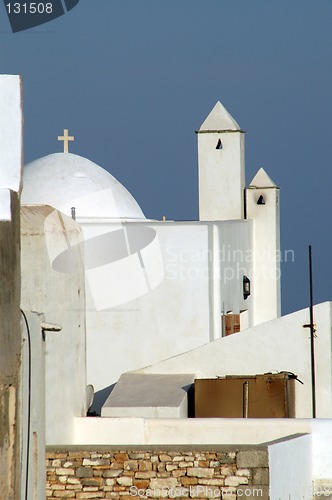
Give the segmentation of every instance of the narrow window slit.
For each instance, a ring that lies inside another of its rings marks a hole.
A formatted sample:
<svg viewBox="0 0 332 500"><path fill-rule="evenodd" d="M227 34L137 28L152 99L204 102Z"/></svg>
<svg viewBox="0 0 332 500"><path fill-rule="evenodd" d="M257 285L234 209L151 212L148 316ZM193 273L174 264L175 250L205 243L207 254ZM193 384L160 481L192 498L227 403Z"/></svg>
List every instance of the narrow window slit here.
<svg viewBox="0 0 332 500"><path fill-rule="evenodd" d="M220 139L218 139L218 143L217 144L216 149L219 150L223 149L223 147L222 143Z"/></svg>

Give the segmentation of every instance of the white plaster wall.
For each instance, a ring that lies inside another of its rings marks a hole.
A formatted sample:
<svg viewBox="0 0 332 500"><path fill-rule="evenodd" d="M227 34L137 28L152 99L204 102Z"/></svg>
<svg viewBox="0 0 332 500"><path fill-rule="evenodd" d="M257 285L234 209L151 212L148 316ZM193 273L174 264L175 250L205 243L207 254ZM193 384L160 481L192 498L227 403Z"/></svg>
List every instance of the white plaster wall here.
<svg viewBox="0 0 332 500"><path fill-rule="evenodd" d="M138 230L137 240L142 239L143 249L140 256L133 251L131 255L120 258L120 249L114 256L115 261L108 266L87 270L87 328L88 382L94 385L96 392L116 382L122 373L137 369L193 349L222 336L221 315L224 309L236 312L248 308L251 314L251 299L243 300L243 274L250 270L250 263L242 262L252 246L252 221L240 221L212 223L184 222L162 222L109 224L98 221L82 223L87 248L88 240L109 232L134 228ZM152 245L144 246L145 229L154 230L157 235ZM102 301L111 306L102 310L97 310L94 300L97 294L97 305ZM91 279L96 278L96 289L91 289ZM137 259L136 267L132 265L133 253ZM113 269L120 265L118 275Z"/></svg>
<svg viewBox="0 0 332 500"><path fill-rule="evenodd" d="M87 323L88 383L92 383L97 391L117 381L121 374L150 364L186 351L208 342L213 333L209 307L211 293L209 279L210 268L208 248L209 233L207 225L200 225L196 223L166 223L147 224L156 231L159 249L161 253L162 279L156 287L151 287L148 275L147 286L132 299L129 292L129 301L113 305L109 309L98 311L88 307L87 314ZM126 297L125 286L136 287L135 278L140 279L140 271L134 268L128 285L125 268L123 278L112 282L105 273L98 282L99 292L108 296L111 288L118 291L119 297ZM144 271L149 272L149 265L153 260L153 254ZM126 228L131 224L123 224Z"/></svg>
<svg viewBox="0 0 332 500"><path fill-rule="evenodd" d="M22 338L22 357L21 408L22 422L23 432L21 436L21 458L20 462L21 476L21 494L20 498L24 500L27 498L37 500L45 500L46 477L45 456L45 342L42 335L41 323L44 319L43 315L25 312L26 323L22 314L21 318ZM28 469L28 481L26 481L26 473ZM29 392L30 394L30 404L29 401ZM29 414L29 405L30 407L30 417Z"/></svg>
<svg viewBox="0 0 332 500"><path fill-rule="evenodd" d="M0 162L0 260L1 283L0 292L0 444L0 474L1 496L5 498L18 498L20 483L20 443L19 439L22 428L21 416L19 410L20 399L19 395L21 347L20 312L20 257L19 253L20 245L19 229L20 225L19 204L18 194L21 188L21 175L23 159L23 127L21 93L21 80L19 76L7 75L0 75L0 143L1 147Z"/></svg>
<svg viewBox="0 0 332 500"><path fill-rule="evenodd" d="M253 240L252 236L253 226L252 221L246 221L227 221L217 224L219 231L220 281L221 307L221 311L226 313L230 311L237 314L244 310L248 310L248 321L250 326L254 325L253 303L254 297L252 293L245 301L243 295L243 275L250 277L252 268L252 256Z"/></svg>
<svg viewBox="0 0 332 500"><path fill-rule="evenodd" d="M23 134L21 82L21 77L17 75L0 75L0 115L2 119L0 121L0 142L1 146L0 165L0 188L8 188L16 192L20 192L21 188L21 179L23 159Z"/></svg>
<svg viewBox="0 0 332 500"><path fill-rule="evenodd" d="M316 388L316 418L332 418L332 406L331 402L332 396L332 341L331 330L332 320L332 302L327 302L314 306L314 322L316 326L315 339L315 347ZM304 317L308 320L306 324L310 323L309 308ZM309 330L311 329L306 328L306 340L310 338Z"/></svg>
<svg viewBox="0 0 332 500"><path fill-rule="evenodd" d="M234 132L214 133L198 133L199 189L199 219L203 221L224 220L241 219L244 215L243 207L244 203L244 189L245 185L244 162L244 134L235 130ZM221 150L217 150L216 148L219 138L224 146Z"/></svg>
<svg viewBox="0 0 332 500"><path fill-rule="evenodd" d="M311 419L222 419L218 418L208 419L169 419L119 418L97 417L95 418L76 418L73 440L64 444L91 445L104 444L121 445L139 444L156 445L193 445L197 444L208 445L228 444L229 445L264 444L287 436L311 432Z"/></svg>
<svg viewBox="0 0 332 500"><path fill-rule="evenodd" d="M10 194L12 193L10 189L4 188L0 188L0 220L3 221L10 221L12 220L11 199L12 195Z"/></svg>
<svg viewBox="0 0 332 500"><path fill-rule="evenodd" d="M254 320L255 324L260 324L280 316L281 312L280 281L280 261L282 258L280 251L280 222L279 189L275 188L250 188L246 190L247 202L247 215L248 219L252 218L254 222L253 229L253 249L254 249L251 273L254 305ZM257 205L257 201L260 195L264 195L265 205Z"/></svg>
<svg viewBox="0 0 332 500"><path fill-rule="evenodd" d="M290 371L295 373L305 384L296 383L296 417L301 418L312 417L311 392L310 349L309 330L302 325L309 323L309 310L305 309L269 322L255 326L244 331L215 341L184 354L177 356L140 370L139 373L196 373L197 378L211 377L227 375L246 375L264 373L272 371ZM323 418L332 418L331 345L331 303L327 302L314 307L314 320L317 329L315 343L316 367L316 416Z"/></svg>
<svg viewBox="0 0 332 500"><path fill-rule="evenodd" d="M74 432L71 436L69 440L62 443L67 445L98 445L117 444L121 445L132 444L140 444L144 443L145 428L144 427L145 420L142 418L129 417L131 418L84 417L86 418L75 418Z"/></svg>
<svg viewBox="0 0 332 500"><path fill-rule="evenodd" d="M194 419L161 420L159 423L157 420L145 420L145 438L148 444L160 443L169 444L176 444L180 443L187 444L249 444L262 444L294 434L310 432L310 421L299 419L223 419L216 418L209 419Z"/></svg>
<svg viewBox="0 0 332 500"><path fill-rule="evenodd" d="M268 446L269 458L270 482L270 500L293 499L299 499L312 500L312 436L310 435L296 437L292 436L272 444Z"/></svg>
<svg viewBox="0 0 332 500"><path fill-rule="evenodd" d="M27 311L36 311L44 313L46 322L62 325L62 332L46 332L46 441L47 445L58 444L70 438L73 431L73 418L86 415L86 352L85 327L84 272L80 262L73 261L70 271L77 271L67 273L56 271L52 268L52 256L47 247L57 251L63 242L69 242L70 247L81 241L81 231L78 225L66 216L60 217L60 226L44 225L50 214L56 213L53 208L45 206L26 206L21 208L22 288L22 308Z"/></svg>
<svg viewBox="0 0 332 500"><path fill-rule="evenodd" d="M332 451L331 447L332 439L332 419L316 419L312 421L313 437L313 454L314 458L313 467L313 478L319 480L326 480L332 481Z"/></svg>

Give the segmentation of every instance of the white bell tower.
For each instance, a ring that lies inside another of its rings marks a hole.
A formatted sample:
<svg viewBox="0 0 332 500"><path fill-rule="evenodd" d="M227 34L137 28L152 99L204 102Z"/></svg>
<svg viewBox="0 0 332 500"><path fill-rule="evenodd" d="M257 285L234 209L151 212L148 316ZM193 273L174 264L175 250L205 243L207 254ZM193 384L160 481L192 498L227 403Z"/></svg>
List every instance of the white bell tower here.
<svg viewBox="0 0 332 500"><path fill-rule="evenodd" d="M260 168L252 181L246 191L247 205L247 217L254 220L254 237L253 272L252 278L253 282L254 312L255 324L259 324L278 317L281 315L280 296L280 216L279 189L267 174L263 168Z"/></svg>
<svg viewBox="0 0 332 500"><path fill-rule="evenodd" d="M245 181L244 158L244 133L236 122L219 101L218 101L197 132L198 136L199 187L199 220L207 221L240 219L244 219L244 197Z"/></svg>

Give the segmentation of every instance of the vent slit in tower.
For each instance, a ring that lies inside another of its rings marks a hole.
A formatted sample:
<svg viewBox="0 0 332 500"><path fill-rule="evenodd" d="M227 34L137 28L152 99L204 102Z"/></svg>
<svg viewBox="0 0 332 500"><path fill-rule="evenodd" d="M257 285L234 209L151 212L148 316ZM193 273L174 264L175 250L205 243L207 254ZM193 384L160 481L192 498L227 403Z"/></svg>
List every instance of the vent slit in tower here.
<svg viewBox="0 0 332 500"><path fill-rule="evenodd" d="M218 143L217 144L216 149L219 150L223 149L223 147L222 143L220 139L218 139Z"/></svg>

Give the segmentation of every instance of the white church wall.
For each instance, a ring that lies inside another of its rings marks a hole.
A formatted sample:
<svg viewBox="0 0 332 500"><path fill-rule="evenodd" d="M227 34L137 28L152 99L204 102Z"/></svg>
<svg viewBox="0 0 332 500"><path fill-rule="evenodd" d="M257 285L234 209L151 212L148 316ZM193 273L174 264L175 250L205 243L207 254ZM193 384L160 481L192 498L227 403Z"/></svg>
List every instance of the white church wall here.
<svg viewBox="0 0 332 500"><path fill-rule="evenodd" d="M16 75L0 75L0 110L1 114L0 127L0 142L1 146L0 165L0 188L8 188L16 192L20 192L22 180L23 154L23 136L22 103L21 77Z"/></svg>
<svg viewBox="0 0 332 500"><path fill-rule="evenodd" d="M252 275L253 259L253 241L252 234L253 228L252 221L226 221L217 224L219 231L220 280L221 296L221 311L224 313L232 312L238 314L242 311L248 311L248 320L243 322L241 328L248 325L252 326L255 320L253 312L253 299L252 295L245 300L243 294L243 276L251 277L251 291L253 287L251 275Z"/></svg>
<svg viewBox="0 0 332 500"><path fill-rule="evenodd" d="M68 242L74 252L76 242L81 242L81 230L73 220L65 216L58 217L53 208L45 206L23 206L21 212L22 308L27 311L36 311L44 313L46 322L61 325L61 332L46 332L46 444L56 444L69 439L73 431L73 418L86 415L86 363L84 274L82 264L74 257L68 264L67 272L62 272L66 267L66 262L52 262L52 248L57 254L62 244L65 249ZM53 269L51 265L58 266L58 270ZM55 219L51 219L54 213Z"/></svg>
<svg viewBox="0 0 332 500"><path fill-rule="evenodd" d="M130 291L128 302L121 302L125 296L123 288L119 293L119 304L111 303L112 307L104 311L87 311L88 351L88 382L93 384L97 391L117 381L122 373L142 367L201 345L209 341L212 334L212 328L209 305L211 291L209 281L209 226L196 223L166 223L149 223L148 227L155 231L158 248L154 249L149 259L145 258L144 269L140 264L133 270L131 278L133 288L135 278L140 279L144 271L145 288L133 298ZM106 278L100 285L107 296L109 288L124 287L125 279L113 282ZM160 268L156 272L163 277L155 287L149 273L154 273L154 251ZM141 227L143 231L147 224L135 223L124 223L123 227Z"/></svg>
<svg viewBox="0 0 332 500"><path fill-rule="evenodd" d="M301 418L312 417L310 349L309 329L302 326L309 323L309 310L306 309L248 329L242 332L220 339L189 352L161 362L138 371L142 373L196 373L197 378L203 378L228 375L251 375L273 371L289 371L295 373L303 383L296 382L296 417ZM332 418L331 342L331 303L327 302L314 307L314 319L316 326L315 350L316 360L316 417L327 418Z"/></svg>
<svg viewBox="0 0 332 500"><path fill-rule="evenodd" d="M102 265L94 268L87 264L87 323L88 383L93 384L96 392L116 382L122 373L134 370L193 349L223 335L221 314L225 309L235 312L249 308L251 318L251 299L243 300L243 274L250 271L251 262L244 261L252 246L252 221L241 221L210 223L188 222L142 222L116 224L99 220L81 222L85 236L85 251L91 247L97 255L98 237L102 235L113 235L103 252L109 252L108 258L101 259ZM119 237L122 230L122 238L127 240L127 248L121 250L121 240L114 239L117 232ZM108 307L103 310L98 307L102 303ZM92 288L94 278L97 286ZM137 261L133 267L133 258Z"/></svg>

